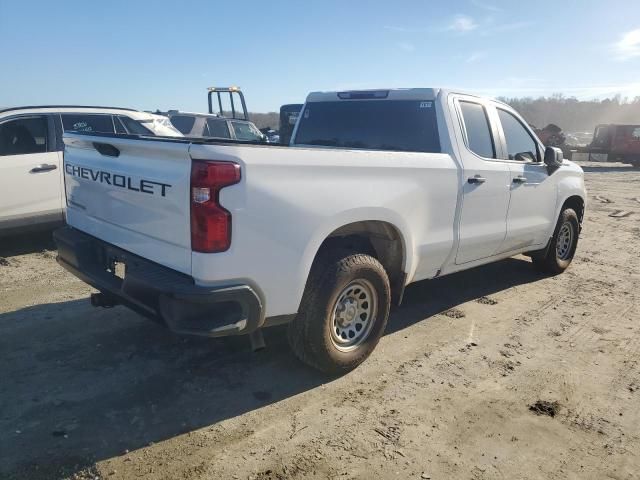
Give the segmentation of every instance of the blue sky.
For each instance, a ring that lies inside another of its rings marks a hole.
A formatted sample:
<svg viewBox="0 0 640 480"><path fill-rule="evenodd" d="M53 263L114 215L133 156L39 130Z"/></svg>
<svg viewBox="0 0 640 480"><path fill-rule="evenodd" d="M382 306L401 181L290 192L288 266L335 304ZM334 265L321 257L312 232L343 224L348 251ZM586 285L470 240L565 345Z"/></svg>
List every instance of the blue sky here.
<svg viewBox="0 0 640 480"><path fill-rule="evenodd" d="M302 102L309 91L363 88L437 86L460 88L490 95L524 96L559 93L584 99L619 94L632 97L640 94L640 4L639 0L511 1L504 0L424 1L223 1L74 1L0 0L0 42L3 52L0 70L0 105L72 103L205 111L207 85L241 85L251 111L274 111L283 103Z"/></svg>

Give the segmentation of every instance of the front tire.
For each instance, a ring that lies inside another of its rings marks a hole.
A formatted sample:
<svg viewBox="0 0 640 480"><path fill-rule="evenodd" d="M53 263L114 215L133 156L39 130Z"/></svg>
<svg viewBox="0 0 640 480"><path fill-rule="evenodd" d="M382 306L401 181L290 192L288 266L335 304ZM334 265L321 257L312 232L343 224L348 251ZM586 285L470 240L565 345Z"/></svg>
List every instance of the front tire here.
<svg viewBox="0 0 640 480"><path fill-rule="evenodd" d="M575 211L570 208L565 208L561 213L549 245L546 251L534 253L531 257L534 265L540 271L551 274L558 274L563 272L571 263L577 247L580 225L578 217Z"/></svg>
<svg viewBox="0 0 640 480"><path fill-rule="evenodd" d="M288 334L289 342L294 353L305 363L326 373L333 374L346 373L359 365L371 354L384 332L388 318L391 296L388 276L383 266L374 258L368 255L343 251L334 251L323 254L312 267L303 296L299 313L289 325Z"/></svg>

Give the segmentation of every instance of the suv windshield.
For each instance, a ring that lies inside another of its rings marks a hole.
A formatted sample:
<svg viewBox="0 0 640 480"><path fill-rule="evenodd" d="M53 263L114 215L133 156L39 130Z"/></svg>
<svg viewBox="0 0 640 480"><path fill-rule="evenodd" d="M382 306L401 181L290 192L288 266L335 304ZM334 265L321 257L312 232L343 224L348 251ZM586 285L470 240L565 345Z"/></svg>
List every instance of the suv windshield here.
<svg viewBox="0 0 640 480"><path fill-rule="evenodd" d="M434 102L415 100L378 100L360 101L349 101L313 102L305 105L294 141L296 145L309 145L328 146L341 148L425 152L440 152L440 148Z"/></svg>

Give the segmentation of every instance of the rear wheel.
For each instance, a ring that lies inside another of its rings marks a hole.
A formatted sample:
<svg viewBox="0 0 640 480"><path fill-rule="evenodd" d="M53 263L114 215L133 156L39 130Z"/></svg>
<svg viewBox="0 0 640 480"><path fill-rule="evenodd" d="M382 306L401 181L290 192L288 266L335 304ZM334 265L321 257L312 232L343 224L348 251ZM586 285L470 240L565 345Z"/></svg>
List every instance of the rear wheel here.
<svg viewBox="0 0 640 480"><path fill-rule="evenodd" d="M293 351L304 362L324 372L334 374L344 373L356 367L370 355L384 332L390 307L390 289L388 276L383 266L372 256L355 253L334 251L325 254L315 262L309 277L298 315L289 325L288 338Z"/></svg>
<svg viewBox="0 0 640 480"><path fill-rule="evenodd" d="M577 246L580 226L577 214L572 208L565 208L561 213L552 238L546 251L536 252L531 255L532 260L537 269L546 273L555 274L562 273L570 264L575 254Z"/></svg>

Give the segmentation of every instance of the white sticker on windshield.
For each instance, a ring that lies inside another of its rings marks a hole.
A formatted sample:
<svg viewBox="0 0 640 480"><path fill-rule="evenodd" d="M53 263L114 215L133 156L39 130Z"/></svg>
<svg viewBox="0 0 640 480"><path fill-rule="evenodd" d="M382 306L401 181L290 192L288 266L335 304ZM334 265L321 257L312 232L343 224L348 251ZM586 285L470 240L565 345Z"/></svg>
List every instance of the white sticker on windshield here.
<svg viewBox="0 0 640 480"><path fill-rule="evenodd" d="M420 103L420 108L431 108L432 106L432 102L430 101L425 101Z"/></svg>

